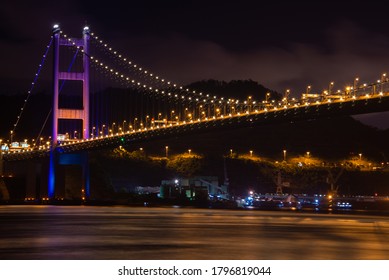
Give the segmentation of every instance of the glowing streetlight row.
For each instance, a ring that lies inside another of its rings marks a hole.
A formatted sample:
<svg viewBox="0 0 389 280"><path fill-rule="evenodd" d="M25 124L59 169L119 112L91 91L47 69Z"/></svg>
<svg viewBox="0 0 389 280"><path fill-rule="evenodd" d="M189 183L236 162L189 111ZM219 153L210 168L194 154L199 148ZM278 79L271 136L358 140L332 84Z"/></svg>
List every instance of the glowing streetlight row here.
<svg viewBox="0 0 389 280"><path fill-rule="evenodd" d="M178 122L167 124L163 124L162 126L156 125L158 126L144 127L140 128L139 130L135 129L134 128L131 132L130 130L127 131L123 129L120 133L116 133L115 135L114 131L110 130L110 135L105 135L105 137L121 135L121 134L138 132L146 131L149 129L160 129L168 127L172 127L174 125L184 125L188 123L189 122L183 121L184 122L176 121ZM238 113L234 114L230 114L226 116L222 115L218 118L232 117L241 115L239 111ZM259 111L254 111L255 114L259 113L268 112L267 108L263 109L265 110ZM205 121L217 119L215 115L211 118L206 118L204 119ZM197 122L201 122L203 120L199 119L195 120L192 119L189 123ZM100 135L100 137L97 137L96 140L103 138L104 135ZM79 141L76 141L75 143L82 142L85 140L83 139ZM13 131L11 131L11 143L12 141ZM74 143L74 142L72 143L68 143L67 145L75 144ZM275 111L278 108L274 108ZM91 139L95 141L95 138ZM41 149L46 147L40 147ZM26 149L26 151L28 150L32 150L30 149ZM92 127L92 131L94 131L93 129ZM74 132L75 134L78 132ZM125 121L122 122L125 123ZM75 135L74 138L76 138ZM104 124L103 127L105 126Z"/></svg>
<svg viewBox="0 0 389 280"><path fill-rule="evenodd" d="M174 94L171 92L167 92L167 93L163 90L159 90L130 78L124 75L97 59L92 56L89 56L92 62L93 62L99 67L100 67L106 71L119 78L140 88L148 90L155 93L162 94L169 97L174 97L178 99L192 101L192 97L187 97L187 98L183 95L179 96L178 94ZM217 102L215 95L210 102L215 108L215 114L220 112L220 109L215 107ZM211 97L207 94L205 99L201 100L197 98L194 100L197 102L202 102L206 103ZM79 49L80 47L75 44L70 37L69 39L66 34L62 35L72 44ZM219 105L225 102L230 105L231 99L225 101L222 97L219 101ZM236 103L239 103L239 100L236 100ZM251 103L255 104L255 100ZM207 107L211 106L209 103ZM202 96L202 93L198 94ZM245 100L244 104L247 104ZM83 52L83 50L80 51Z"/></svg>
<svg viewBox="0 0 389 280"><path fill-rule="evenodd" d="M120 79L127 83L137 87L143 89L147 90L153 93L159 94L169 98L175 98L178 100L183 100L191 102L193 101L200 102L209 102L213 103L216 102L216 96L211 97L210 94L204 95L200 92L197 98L193 98L192 96L188 96L171 92L171 91L162 90L151 86L131 78L128 76L109 66L104 62L88 54L85 54L83 50L81 49L81 52L88 56L91 61L98 67L109 73L115 77ZM64 33L64 37L78 49L80 48L75 42L65 34ZM219 99L219 103L225 102L223 98ZM173 86L178 86L174 84ZM167 82L169 84L171 83Z"/></svg>

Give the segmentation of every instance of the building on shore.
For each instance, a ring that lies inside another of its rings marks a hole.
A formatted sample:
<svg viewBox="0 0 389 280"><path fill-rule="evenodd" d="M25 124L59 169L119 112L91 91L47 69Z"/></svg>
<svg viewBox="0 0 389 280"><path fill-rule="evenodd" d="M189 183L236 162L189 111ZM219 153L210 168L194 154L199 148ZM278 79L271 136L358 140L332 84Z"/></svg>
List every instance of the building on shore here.
<svg viewBox="0 0 389 280"><path fill-rule="evenodd" d="M160 197L166 199L185 198L191 200L209 199L214 200L223 200L228 199L228 184L220 185L217 176L197 176L190 178L184 178L169 180L162 180L160 190Z"/></svg>

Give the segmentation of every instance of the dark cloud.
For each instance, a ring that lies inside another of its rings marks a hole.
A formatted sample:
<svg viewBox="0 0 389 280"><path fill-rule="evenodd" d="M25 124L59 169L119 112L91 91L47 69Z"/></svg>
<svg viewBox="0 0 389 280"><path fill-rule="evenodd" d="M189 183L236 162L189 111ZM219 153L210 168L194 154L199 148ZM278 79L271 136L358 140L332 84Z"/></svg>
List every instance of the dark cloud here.
<svg viewBox="0 0 389 280"><path fill-rule="evenodd" d="M201 40L196 40L183 36L174 35L162 39L158 38L138 38L137 42L121 41L126 45L131 46L128 50L133 53L139 52L138 58L149 67L183 83L187 83L194 80L211 78L224 80L239 79L252 79L281 92L290 87L296 95L303 92L307 85L311 85L314 90L320 92L328 87L329 83L333 81L340 90L353 83L354 77L359 77L362 82L372 82L379 79L380 75L388 70L389 60L387 53L389 38L381 34L374 34L352 22L343 22L326 30L325 34L322 38L328 45L331 51L325 51L313 44L292 43L286 48L269 46L245 52L235 52L222 45L211 41ZM368 38L368 40L361 40L361 38Z"/></svg>

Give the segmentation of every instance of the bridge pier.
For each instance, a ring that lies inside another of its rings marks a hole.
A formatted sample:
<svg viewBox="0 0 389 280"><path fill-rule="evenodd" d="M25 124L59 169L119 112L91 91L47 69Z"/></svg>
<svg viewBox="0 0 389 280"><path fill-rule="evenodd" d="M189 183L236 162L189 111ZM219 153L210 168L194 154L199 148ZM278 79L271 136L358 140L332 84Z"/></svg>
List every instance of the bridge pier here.
<svg viewBox="0 0 389 280"><path fill-rule="evenodd" d="M49 166L48 183L48 198L51 200L68 198L68 192L72 192L70 195L72 199L80 199L84 201L90 198L90 185L89 162L88 152L82 151L77 153L61 154L53 152L52 153ZM74 190L74 185L79 185L79 194L76 187ZM80 171L81 166L81 173Z"/></svg>
<svg viewBox="0 0 389 280"><path fill-rule="evenodd" d="M25 200L34 200L38 198L39 197L39 193L37 190L39 179L38 180L41 167L42 166L38 163L33 162L35 161L28 161L27 164L26 173L27 171L26 178L26 191Z"/></svg>
<svg viewBox="0 0 389 280"><path fill-rule="evenodd" d="M1 178L4 174L4 172L3 165L4 167L3 155L2 151L0 149L0 176Z"/></svg>
<svg viewBox="0 0 389 280"><path fill-rule="evenodd" d="M2 155L2 153L0 150L0 200L7 201L10 199L9 191L8 190L4 180L4 163Z"/></svg>
<svg viewBox="0 0 389 280"><path fill-rule="evenodd" d="M12 161L2 162L2 174L0 177L0 201L12 201L18 203L24 202L29 203L54 203L66 200L76 202L85 201L90 198L90 188L89 155L87 151L77 152L78 153L62 154L56 153L52 163L49 157L42 158L28 159L24 161Z"/></svg>
<svg viewBox="0 0 389 280"><path fill-rule="evenodd" d="M63 167L70 165L77 166L81 167L81 183L80 188L81 186L81 191L80 196L83 201L89 199L90 195L90 186L89 161L88 152L82 150L82 152L67 154L60 154L59 156L58 167ZM64 176L65 180L62 180L62 183L66 182L66 170L67 169L63 168L59 170L61 171L56 174ZM59 192L65 192L64 185L59 185Z"/></svg>
<svg viewBox="0 0 389 280"><path fill-rule="evenodd" d="M26 175L25 173L26 178L25 180L26 188L25 201L45 201L49 199L48 192L48 182L47 180L49 172L49 168L48 167L49 163L47 158L42 159L34 160L29 160L25 169Z"/></svg>
<svg viewBox="0 0 389 280"><path fill-rule="evenodd" d="M2 164L2 174L0 177L0 199L4 201L9 201L19 203L27 200L34 201L37 199L36 190L36 183L37 179L35 163L38 160L34 159L24 161L4 161Z"/></svg>

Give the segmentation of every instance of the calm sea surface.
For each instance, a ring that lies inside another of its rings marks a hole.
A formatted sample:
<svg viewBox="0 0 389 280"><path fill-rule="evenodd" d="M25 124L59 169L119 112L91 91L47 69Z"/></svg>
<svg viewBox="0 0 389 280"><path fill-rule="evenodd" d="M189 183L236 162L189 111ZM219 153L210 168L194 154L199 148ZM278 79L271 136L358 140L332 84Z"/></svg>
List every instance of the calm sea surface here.
<svg viewBox="0 0 389 280"><path fill-rule="evenodd" d="M249 260L256 259L291 259L298 260L321 259L337 260L342 259L389 259L389 220L387 216L306 213L283 211L233 210L183 208L165 207L157 208L147 207L103 206L52 206L48 205L18 206L0 206L0 259L60 259L136 259L143 260L166 259L186 260L229 259Z"/></svg>

